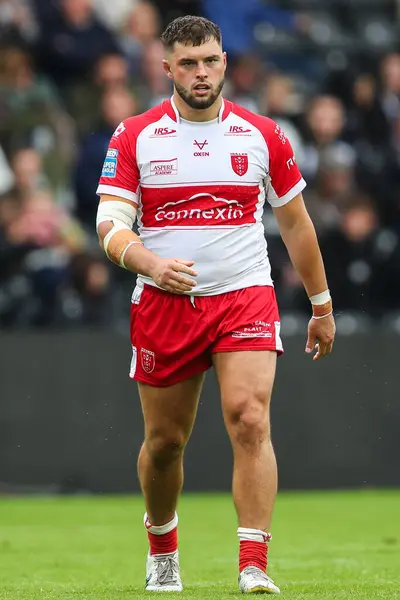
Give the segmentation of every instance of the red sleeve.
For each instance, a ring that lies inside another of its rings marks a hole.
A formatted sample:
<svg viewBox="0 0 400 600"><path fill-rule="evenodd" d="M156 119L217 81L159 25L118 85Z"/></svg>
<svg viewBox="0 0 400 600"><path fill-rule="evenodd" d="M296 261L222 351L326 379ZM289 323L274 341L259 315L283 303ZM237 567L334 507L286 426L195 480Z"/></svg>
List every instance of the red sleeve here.
<svg viewBox="0 0 400 600"><path fill-rule="evenodd" d="M136 147L137 137L131 129L129 119L119 125L111 138L103 166L102 172L97 190L97 194L108 194L118 196L137 203L137 192L140 181L140 174L136 159Z"/></svg>
<svg viewBox="0 0 400 600"><path fill-rule="evenodd" d="M302 176L296 161L290 142L279 125L270 120L271 127L266 138L269 154L269 174L270 180L267 189L267 199L271 206L276 207L282 206L291 200L305 188L306 184Z"/></svg>

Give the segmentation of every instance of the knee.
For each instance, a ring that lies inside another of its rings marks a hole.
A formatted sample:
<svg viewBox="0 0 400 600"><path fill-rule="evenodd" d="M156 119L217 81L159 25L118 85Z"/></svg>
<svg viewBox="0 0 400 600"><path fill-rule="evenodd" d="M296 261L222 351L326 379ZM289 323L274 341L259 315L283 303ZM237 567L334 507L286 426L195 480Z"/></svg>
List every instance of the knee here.
<svg viewBox="0 0 400 600"><path fill-rule="evenodd" d="M265 398L262 399L255 396L248 398L238 398L232 403L232 407L227 416L228 424L228 428L233 446L239 446L247 449L256 451L261 445L270 440L270 432L269 405L265 403Z"/></svg>
<svg viewBox="0 0 400 600"><path fill-rule="evenodd" d="M145 444L148 454L155 468L162 470L181 457L185 447L186 441L180 432L154 432L146 437Z"/></svg>

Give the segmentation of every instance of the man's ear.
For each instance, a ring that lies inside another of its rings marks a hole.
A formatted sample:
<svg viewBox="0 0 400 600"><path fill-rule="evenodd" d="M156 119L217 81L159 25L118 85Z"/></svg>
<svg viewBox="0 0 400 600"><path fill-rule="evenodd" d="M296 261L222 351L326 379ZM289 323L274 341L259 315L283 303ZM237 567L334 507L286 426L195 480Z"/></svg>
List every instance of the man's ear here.
<svg viewBox="0 0 400 600"><path fill-rule="evenodd" d="M165 59L163 59L162 64L163 64L163 68L168 78L172 80L172 75L169 62Z"/></svg>

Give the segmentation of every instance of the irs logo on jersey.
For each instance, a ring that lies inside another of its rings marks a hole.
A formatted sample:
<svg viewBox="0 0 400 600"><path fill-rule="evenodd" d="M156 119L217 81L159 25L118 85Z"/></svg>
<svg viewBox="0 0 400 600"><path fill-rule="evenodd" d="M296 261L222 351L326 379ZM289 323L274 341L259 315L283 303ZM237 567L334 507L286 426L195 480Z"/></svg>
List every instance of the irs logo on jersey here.
<svg viewBox="0 0 400 600"><path fill-rule="evenodd" d="M248 154L239 154L231 153L231 165L233 170L237 175L241 176L245 175L248 170Z"/></svg>

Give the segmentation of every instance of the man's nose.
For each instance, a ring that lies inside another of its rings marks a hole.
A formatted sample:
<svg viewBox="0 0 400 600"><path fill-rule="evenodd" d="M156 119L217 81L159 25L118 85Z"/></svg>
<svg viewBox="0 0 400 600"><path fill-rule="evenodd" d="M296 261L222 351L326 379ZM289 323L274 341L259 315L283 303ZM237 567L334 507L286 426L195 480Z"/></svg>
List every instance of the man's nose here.
<svg viewBox="0 0 400 600"><path fill-rule="evenodd" d="M196 77L199 78L203 79L207 78L207 72L205 68L204 62L200 61L197 66Z"/></svg>

